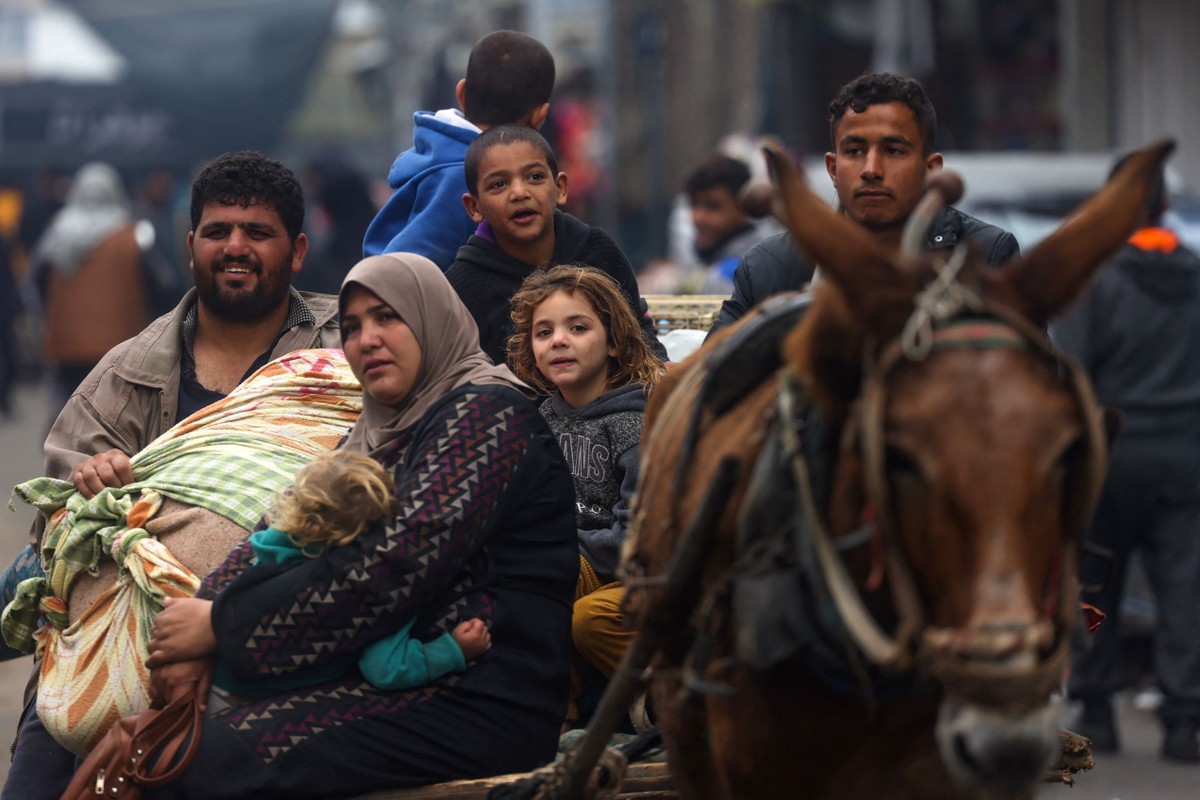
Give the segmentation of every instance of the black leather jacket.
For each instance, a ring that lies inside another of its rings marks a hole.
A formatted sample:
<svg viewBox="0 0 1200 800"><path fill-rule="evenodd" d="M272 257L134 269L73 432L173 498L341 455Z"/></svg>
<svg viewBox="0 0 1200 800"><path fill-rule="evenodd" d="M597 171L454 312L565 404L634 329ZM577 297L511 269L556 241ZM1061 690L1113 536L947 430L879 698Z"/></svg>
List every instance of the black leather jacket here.
<svg viewBox="0 0 1200 800"><path fill-rule="evenodd" d="M766 238L746 253L736 268L733 294L723 305L708 335L744 316L754 305L778 293L803 289L812 280L813 268L795 247L790 234L785 232ZM1019 255L1019 247L1014 235L1000 228L981 221L951 207L945 207L931 226L925 242L925 249L929 251L954 247L961 239L968 238L982 246L986 263L993 265L1003 264Z"/></svg>

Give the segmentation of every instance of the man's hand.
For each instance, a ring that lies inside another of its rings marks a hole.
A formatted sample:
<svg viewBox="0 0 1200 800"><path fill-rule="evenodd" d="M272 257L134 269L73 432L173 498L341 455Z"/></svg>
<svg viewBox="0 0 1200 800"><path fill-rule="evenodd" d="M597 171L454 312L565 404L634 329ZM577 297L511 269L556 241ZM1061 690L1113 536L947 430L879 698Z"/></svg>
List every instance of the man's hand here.
<svg viewBox="0 0 1200 800"><path fill-rule="evenodd" d="M78 491L89 500L105 488L118 488L133 482L134 478L130 458L124 453L116 448L91 457L76 466L71 473L71 479Z"/></svg>
<svg viewBox="0 0 1200 800"><path fill-rule="evenodd" d="M171 663L204 659L215 653L217 644L211 621L212 601L193 598L167 598L164 602L164 608L156 617L148 645L149 657L146 662L147 668L154 670Z"/></svg>
<svg viewBox="0 0 1200 800"><path fill-rule="evenodd" d="M212 685L213 671L213 663L211 659L206 658L195 660L176 662L152 670L150 676L150 696L153 703L160 705L166 705L188 691L192 684L196 684L196 695L198 704L202 712L207 710L207 698Z"/></svg>

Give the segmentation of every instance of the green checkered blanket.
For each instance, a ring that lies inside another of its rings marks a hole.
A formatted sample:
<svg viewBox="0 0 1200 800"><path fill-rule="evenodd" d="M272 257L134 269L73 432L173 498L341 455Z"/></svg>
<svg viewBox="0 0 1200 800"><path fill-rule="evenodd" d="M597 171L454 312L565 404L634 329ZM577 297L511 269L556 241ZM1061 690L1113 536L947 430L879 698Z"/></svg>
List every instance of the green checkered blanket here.
<svg viewBox="0 0 1200 800"><path fill-rule="evenodd" d="M38 509L49 520L41 551L46 577L23 580L0 620L4 640L12 647L28 652L42 614L59 630L66 626L66 599L75 578L82 570L96 576L102 559L113 559L122 569L135 544L148 535L143 527L127 525L136 505L159 495L214 511L249 531L260 521L274 495L288 487L296 471L313 456L336 445L355 420L361 408L361 390L339 350L311 350L290 354L263 367L225 398L185 419L131 458L135 482L118 488L107 488L90 499L77 492L71 482L42 477L21 484L14 488L14 496Z"/></svg>

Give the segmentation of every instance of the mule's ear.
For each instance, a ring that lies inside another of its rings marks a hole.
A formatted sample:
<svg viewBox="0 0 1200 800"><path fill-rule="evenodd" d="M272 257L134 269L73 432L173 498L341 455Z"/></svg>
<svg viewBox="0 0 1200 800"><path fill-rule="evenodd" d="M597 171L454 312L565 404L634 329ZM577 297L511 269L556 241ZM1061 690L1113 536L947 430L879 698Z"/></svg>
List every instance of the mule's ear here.
<svg viewBox="0 0 1200 800"><path fill-rule="evenodd" d="M1010 263L995 274L994 297L1024 314L1035 323L1043 325L1082 291L1096 268L1126 240L1143 215L1149 191L1164 162L1175 146L1173 140L1164 140L1139 151L1129 158L1100 191L1082 205L1050 236L1023 258Z"/></svg>
<svg viewBox="0 0 1200 800"><path fill-rule="evenodd" d="M837 213L811 189L789 156L775 147L767 146L764 150L768 164L782 210L781 221L790 231L796 245L820 268L822 279L828 279L840 289L850 309L868 332L883 337L894 335L911 312L916 286L915 280L896 266L886 253L875 244L860 227L843 215Z"/></svg>

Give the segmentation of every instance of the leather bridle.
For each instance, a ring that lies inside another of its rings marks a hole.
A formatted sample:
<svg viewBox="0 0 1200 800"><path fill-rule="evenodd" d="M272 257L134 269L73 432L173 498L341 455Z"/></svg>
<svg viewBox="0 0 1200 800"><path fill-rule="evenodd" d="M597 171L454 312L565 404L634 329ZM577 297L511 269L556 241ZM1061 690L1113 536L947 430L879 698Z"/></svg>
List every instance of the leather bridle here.
<svg viewBox="0 0 1200 800"><path fill-rule="evenodd" d="M785 375L779 395L780 427L824 584L852 641L870 663L887 670L907 670L918 659L949 692L997 706L1013 706L1046 694L1057 684L1070 649L1070 633L1079 615L1076 579L1079 539L1103 483L1107 460L1107 444L1100 412L1084 370L1056 349L1042 330L1019 314L986 299L956 280L966 251L961 248L916 300L915 309L901 336L881 348L865 347L859 426L867 503L876 510L883 546L884 567L897 619L893 632L886 632L873 616L847 570L824 523L813 492L798 435L790 424L804 390L793 376ZM1054 608L1053 615L1022 630L987 632L932 627L927 624L916 584L890 513L890 483L886 467L885 414L892 374L901 365L923 359L933 351L965 348L1022 348L1044 358L1062 378L1078 407L1084 429L1082 458L1078 461L1067 501L1072 503L1064 521L1066 533L1054 583L1047 591ZM1017 652L1035 652L1034 666L1018 669L1004 663Z"/></svg>

